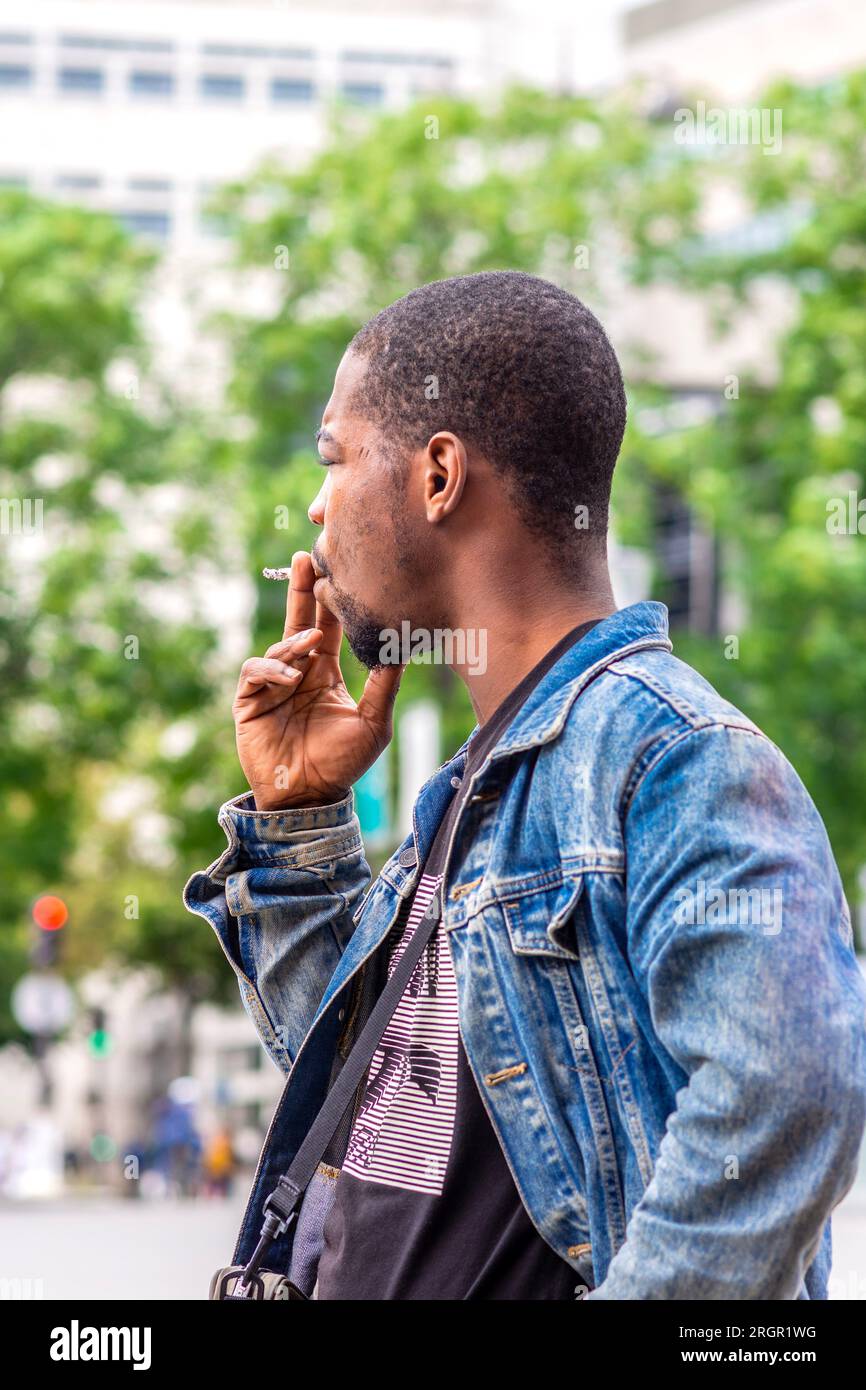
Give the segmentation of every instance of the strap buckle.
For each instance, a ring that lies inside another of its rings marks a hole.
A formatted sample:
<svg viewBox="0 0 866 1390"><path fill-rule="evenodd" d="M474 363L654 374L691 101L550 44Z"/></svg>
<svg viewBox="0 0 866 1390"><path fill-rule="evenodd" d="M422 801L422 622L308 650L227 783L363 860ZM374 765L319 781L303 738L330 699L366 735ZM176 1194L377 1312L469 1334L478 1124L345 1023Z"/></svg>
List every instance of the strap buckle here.
<svg viewBox="0 0 866 1390"><path fill-rule="evenodd" d="M297 1209L301 1194L285 1184L285 1174L263 1204L265 1218L258 1243L235 1288L234 1296L243 1299L250 1298L250 1287L257 1279L257 1273L262 1262L274 1241L284 1235L298 1215Z"/></svg>
<svg viewBox="0 0 866 1390"><path fill-rule="evenodd" d="M288 1183L285 1174L279 1178L277 1185L267 1197L262 1209L268 1221L274 1222L272 1240L284 1234L297 1214L297 1209L302 1193Z"/></svg>

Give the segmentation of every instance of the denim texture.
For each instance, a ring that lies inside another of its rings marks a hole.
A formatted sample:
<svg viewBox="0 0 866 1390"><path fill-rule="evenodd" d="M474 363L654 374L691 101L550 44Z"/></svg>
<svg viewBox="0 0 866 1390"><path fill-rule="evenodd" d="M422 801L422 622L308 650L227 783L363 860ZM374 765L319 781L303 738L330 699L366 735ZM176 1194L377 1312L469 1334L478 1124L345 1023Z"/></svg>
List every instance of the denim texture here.
<svg viewBox="0 0 866 1390"><path fill-rule="evenodd" d="M444 913L458 985L461 1036L472 1072L525 1207L542 1237L572 1266L593 1299L825 1299L831 1259L831 1212L853 1183L866 1117L866 986L855 955L849 909L821 817L792 765L758 727L672 652L665 606L648 600L620 610L597 625L546 674L473 778L472 793L455 828L444 880ZM293 1157L370 1006L374 972L364 970L409 898L465 757L466 743L418 792L409 834L372 883L351 795L331 806L259 813L249 792L230 800L218 812L228 843L220 858L187 881L184 905L210 922L238 979L241 998L264 1046L287 1080L265 1141L233 1260L247 1260L259 1235L262 1203ZM310 1287L317 1215L326 1209L318 1190L304 1202L300 1237L291 1230L275 1245L269 1267L289 1271L293 1240L304 1240L304 1289Z"/></svg>

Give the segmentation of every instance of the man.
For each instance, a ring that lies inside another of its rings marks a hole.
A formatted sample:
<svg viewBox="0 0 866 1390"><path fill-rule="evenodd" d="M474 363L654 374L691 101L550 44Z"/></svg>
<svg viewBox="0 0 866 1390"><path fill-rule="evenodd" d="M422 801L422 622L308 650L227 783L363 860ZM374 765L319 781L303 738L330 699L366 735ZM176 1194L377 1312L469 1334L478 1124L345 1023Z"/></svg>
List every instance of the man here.
<svg viewBox="0 0 866 1390"><path fill-rule="evenodd" d="M322 530L312 552L293 556L284 639L244 664L233 708L239 757L251 790L220 808L229 848L185 886L185 905L209 919L239 980L243 1000L269 1054L289 1075L260 1159L234 1262L248 1261L262 1223L262 1204L293 1157L369 1010L434 894L443 913L337 1137L306 1194L299 1220L273 1247L267 1267L284 1270L305 1293L327 1299L826 1299L831 1250L830 1213L852 1184L866 1117L866 991L853 950L850 917L823 823L796 773L773 743L672 652L664 605L645 601L617 611L606 563L607 501L626 416L618 361L598 321L578 299L535 276L496 271L427 284L376 315L349 344L317 435L326 476L308 515ZM407 620L414 635L447 634L479 723L467 742L419 791L409 835L370 887L351 788L388 743L401 669L392 638ZM357 706L340 678L341 631L370 674Z"/></svg>

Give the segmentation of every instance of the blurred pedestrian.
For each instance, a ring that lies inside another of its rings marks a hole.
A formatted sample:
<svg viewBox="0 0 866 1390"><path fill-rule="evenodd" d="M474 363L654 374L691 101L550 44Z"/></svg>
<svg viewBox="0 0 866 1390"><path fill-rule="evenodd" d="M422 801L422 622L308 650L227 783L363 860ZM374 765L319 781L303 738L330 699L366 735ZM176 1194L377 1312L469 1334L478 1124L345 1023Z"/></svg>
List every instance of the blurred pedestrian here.
<svg viewBox="0 0 866 1390"><path fill-rule="evenodd" d="M206 1146L204 1156L204 1195L209 1196L226 1197L231 1194L232 1182L235 1166L235 1157L230 1133L226 1127L221 1127L209 1140Z"/></svg>

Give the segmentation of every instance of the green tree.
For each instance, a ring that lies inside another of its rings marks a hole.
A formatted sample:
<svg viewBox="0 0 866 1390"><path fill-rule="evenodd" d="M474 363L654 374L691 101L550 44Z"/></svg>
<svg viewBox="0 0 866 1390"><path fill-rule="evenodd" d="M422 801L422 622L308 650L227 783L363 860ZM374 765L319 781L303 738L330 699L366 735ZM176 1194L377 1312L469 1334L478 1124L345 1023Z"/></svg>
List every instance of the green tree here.
<svg viewBox="0 0 866 1390"><path fill-rule="evenodd" d="M165 521L158 511L166 487L201 482L207 453L195 421L177 405L152 374L137 317L154 261L153 253L131 241L112 217L48 203L17 191L0 192L0 494L3 508L0 560L0 874L4 889L0 962L0 1038L18 1035L8 1010L9 986L27 967L30 901L42 891L60 892L74 908L66 935L70 966L92 964L128 932L120 860L103 867L108 877L93 879L92 863L101 860L97 809L92 798L96 769L112 768L118 780L132 771L131 741L201 708L213 688L207 664L217 645L213 626L195 613L174 620L154 602L168 585L181 583L192 557L208 549L209 537L204 507L182 506ZM144 902L164 899L163 874L152 871ZM151 959L163 960L170 975L173 961L155 927ZM94 893L112 901L108 918L90 910ZM174 911L175 935L185 912Z"/></svg>
<svg viewBox="0 0 866 1390"><path fill-rule="evenodd" d="M719 412L708 424L647 439L633 428L625 458L621 492L629 537L637 541L648 513L646 485L651 480L675 487L721 541L725 585L741 599L744 616L733 631L713 637L681 634L676 649L764 728L795 764L824 817L852 906L859 899L858 876L866 862L866 745L863 716L866 675L866 327L862 310L866 288L866 73L858 72L813 88L778 82L757 98L756 107L782 112L782 149L768 157L757 144L695 146L677 158L697 197L692 209L655 219L631 218L632 276L640 284L667 282L692 295L722 335L746 314L759 315L770 286L785 306L779 323L762 325L767 353L759 373L730 358L728 391L719 382ZM736 201L739 222L725 233L705 231L697 212L724 188ZM673 147L669 122L663 132L669 161Z"/></svg>

